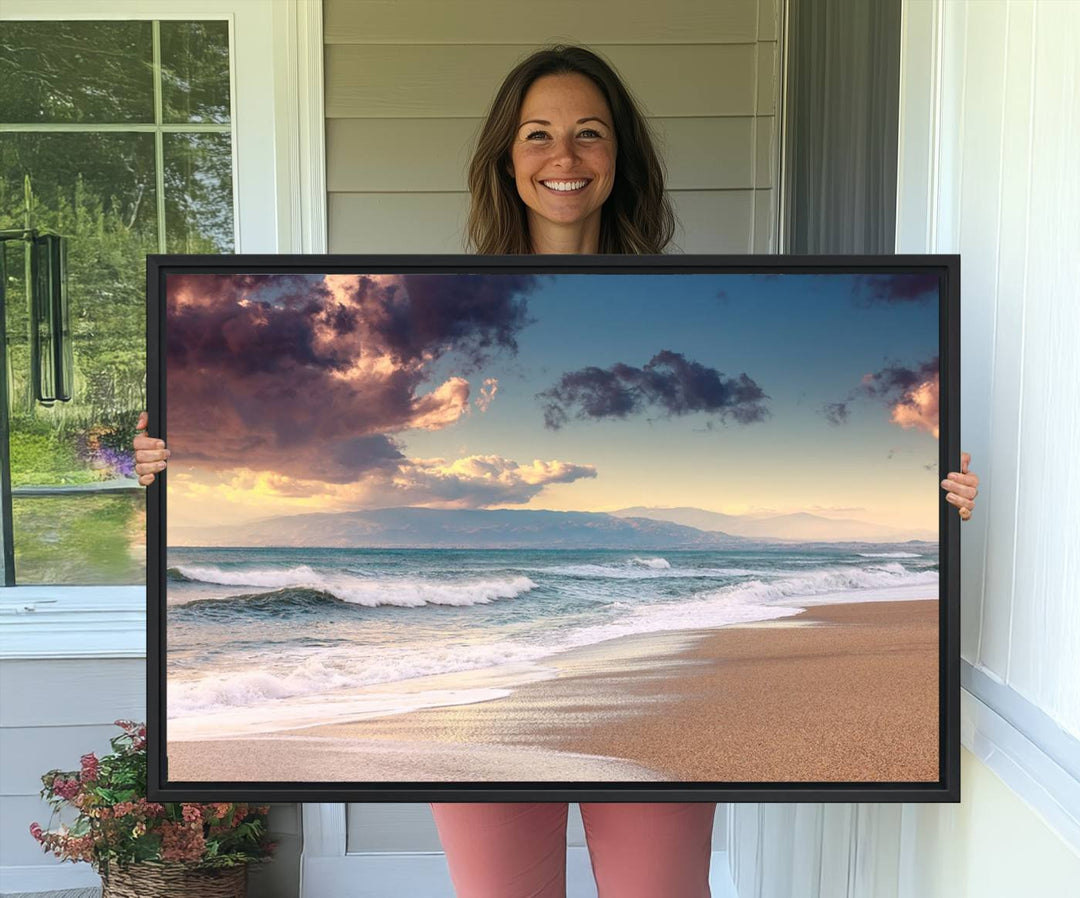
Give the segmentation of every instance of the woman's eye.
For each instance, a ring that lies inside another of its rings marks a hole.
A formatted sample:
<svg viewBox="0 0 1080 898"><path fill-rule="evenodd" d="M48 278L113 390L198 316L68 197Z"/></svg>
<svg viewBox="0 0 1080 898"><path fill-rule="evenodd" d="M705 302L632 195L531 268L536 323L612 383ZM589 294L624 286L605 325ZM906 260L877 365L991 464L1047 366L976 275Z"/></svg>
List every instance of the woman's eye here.
<svg viewBox="0 0 1080 898"><path fill-rule="evenodd" d="M579 133L578 137L602 137L602 135L594 129L586 129ZM534 131L527 134L526 139L529 140L533 139L534 137L545 138L549 136L546 131Z"/></svg>

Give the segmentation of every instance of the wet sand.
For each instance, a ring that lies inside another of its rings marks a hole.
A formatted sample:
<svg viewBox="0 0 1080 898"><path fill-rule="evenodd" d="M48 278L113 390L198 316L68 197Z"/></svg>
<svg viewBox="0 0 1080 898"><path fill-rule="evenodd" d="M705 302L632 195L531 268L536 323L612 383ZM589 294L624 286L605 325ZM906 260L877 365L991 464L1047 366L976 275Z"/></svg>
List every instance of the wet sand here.
<svg viewBox="0 0 1080 898"><path fill-rule="evenodd" d="M168 742L170 781L529 782L631 782L651 779L717 783L766 782L932 782L938 780L938 601L916 600L821 605L781 620L702 630L623 637L544 660L557 675L516 687L509 696L485 701L247 737ZM453 686L453 675L430 680Z"/></svg>

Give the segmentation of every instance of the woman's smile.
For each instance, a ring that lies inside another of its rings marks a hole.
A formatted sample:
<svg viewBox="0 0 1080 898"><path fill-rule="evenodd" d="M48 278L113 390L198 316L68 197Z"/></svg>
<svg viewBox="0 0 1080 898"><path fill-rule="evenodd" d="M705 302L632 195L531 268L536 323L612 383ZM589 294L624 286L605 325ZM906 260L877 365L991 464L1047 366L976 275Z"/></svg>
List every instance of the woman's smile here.
<svg viewBox="0 0 1080 898"><path fill-rule="evenodd" d="M575 195L580 194L592 179L550 179L539 182L545 187L552 192L567 195Z"/></svg>

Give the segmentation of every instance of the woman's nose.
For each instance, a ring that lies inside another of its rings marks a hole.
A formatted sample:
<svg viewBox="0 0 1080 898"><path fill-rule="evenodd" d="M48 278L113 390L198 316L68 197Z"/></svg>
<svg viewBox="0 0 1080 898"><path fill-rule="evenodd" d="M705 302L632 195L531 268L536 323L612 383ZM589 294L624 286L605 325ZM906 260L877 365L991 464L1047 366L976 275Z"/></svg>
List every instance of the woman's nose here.
<svg viewBox="0 0 1080 898"><path fill-rule="evenodd" d="M564 160L572 163L577 157L577 149L572 136L565 137L556 139L552 149L552 156L553 160Z"/></svg>

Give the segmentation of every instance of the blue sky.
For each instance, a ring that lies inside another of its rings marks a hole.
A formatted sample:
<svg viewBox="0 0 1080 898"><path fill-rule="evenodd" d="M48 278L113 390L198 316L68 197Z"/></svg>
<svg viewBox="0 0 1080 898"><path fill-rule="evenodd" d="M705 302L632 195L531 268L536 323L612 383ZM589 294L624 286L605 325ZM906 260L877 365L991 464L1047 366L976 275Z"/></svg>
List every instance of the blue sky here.
<svg viewBox="0 0 1080 898"><path fill-rule="evenodd" d="M469 378L475 385L488 376L499 380L497 397L485 413L469 415L449 429L405 434L410 455L453 457L492 452L521 461L550 457L598 467L598 478L549 487L526 507L606 511L628 505L689 505L736 513L757 509L788 511L811 507L863 508L878 515L888 508L914 526L935 526L937 439L927 431L893 424L887 399L856 397L843 424L829 423L823 406L848 399L864 376L897 364L915 369L937 355L938 311L936 292L897 301L867 301L866 286L850 275L728 275L560 275L549 278L528 300L529 315L537 320L520 331L517 355L500 354ZM663 349L732 377L745 373L765 391L769 418L743 425L703 411L671 417L658 407L622 418L570 419L559 431L545 428L539 393L552 387L564 372L595 366L606 369L620 362L638 368ZM461 370L449 355L431 369L433 384Z"/></svg>

